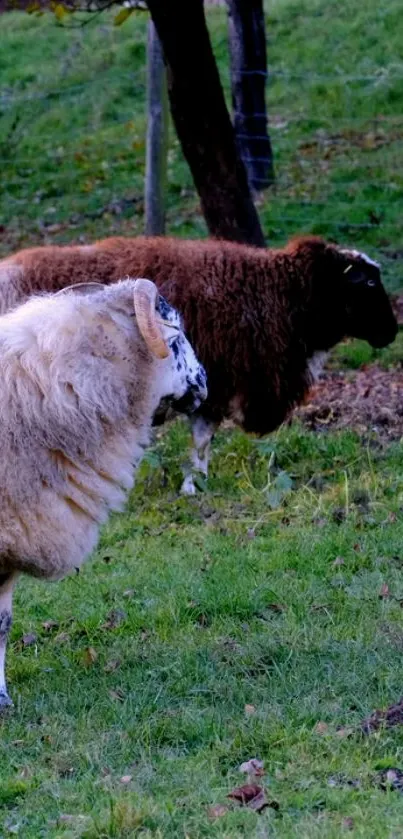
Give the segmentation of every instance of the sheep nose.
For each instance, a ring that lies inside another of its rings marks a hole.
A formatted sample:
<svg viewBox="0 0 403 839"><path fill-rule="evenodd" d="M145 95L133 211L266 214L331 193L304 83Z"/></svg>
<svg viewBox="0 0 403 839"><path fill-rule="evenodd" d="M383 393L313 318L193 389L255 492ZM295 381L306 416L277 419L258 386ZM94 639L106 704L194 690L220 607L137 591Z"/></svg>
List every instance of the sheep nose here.
<svg viewBox="0 0 403 839"><path fill-rule="evenodd" d="M173 405L175 411L187 415L191 414L198 409L202 401L199 396L197 391L192 387L189 387L185 393L180 399L175 401Z"/></svg>
<svg viewBox="0 0 403 839"><path fill-rule="evenodd" d="M201 365L194 377L187 379L187 388L185 393L175 404L175 410L179 412L179 413L190 414L197 410L201 404L207 397L206 373Z"/></svg>

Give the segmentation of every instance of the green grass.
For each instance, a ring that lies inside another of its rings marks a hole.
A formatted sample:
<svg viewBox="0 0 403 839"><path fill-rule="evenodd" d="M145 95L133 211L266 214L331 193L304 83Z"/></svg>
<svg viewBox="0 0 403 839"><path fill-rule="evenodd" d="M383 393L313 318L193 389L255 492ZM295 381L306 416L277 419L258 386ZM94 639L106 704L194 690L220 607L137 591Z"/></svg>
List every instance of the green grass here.
<svg viewBox="0 0 403 839"><path fill-rule="evenodd" d="M381 258L389 288L401 287L403 168L403 120L400 107L403 94L403 47L400 35L400 3L396 0L355 0L347 6L321 0L275 0L268 5L268 54L271 73L267 97L277 179L277 187L258 198L262 223L270 243L280 243L298 231L314 232L360 247ZM1 18L2 49L0 59L0 147L1 169L0 223L4 228L0 245L2 252L31 242L88 239L114 232L139 233L143 228L143 185L145 150L145 60L146 14L136 12L122 27L112 27L113 16L104 16L86 27L56 26L53 16L34 17L15 12ZM170 138L167 197L168 231L179 235L198 236L207 233L188 170L172 128ZM225 90L229 100L229 76L225 8L211 8L208 20Z"/></svg>
<svg viewBox="0 0 403 839"><path fill-rule="evenodd" d="M380 789L377 774L380 765L403 766L403 731L396 727L365 739L340 737L336 728L354 725L375 708L397 701L402 694L403 600L402 564L403 518L402 446L363 441L351 432L312 435L294 424L261 442L224 430L217 437L207 491L195 499L179 499L180 467L190 440L180 422L163 433L143 465L126 514L111 519L94 558L79 574L53 586L22 580L17 590L7 671L16 709L0 722L0 835L52 839L248 837L364 837L400 837L403 807L400 792ZM352 0L347 7L322 0L273 0L268 19L269 59L274 71L267 95L278 183L275 190L259 197L259 209L269 241L278 243L300 230L316 232L364 248L382 260L389 289L401 288L403 156L401 9L397 0ZM37 18L15 13L0 17L1 252L36 242L84 240L114 232L141 233L145 118L145 16L135 15L121 28L112 28L108 16L83 29L61 29L46 15ZM206 235L188 170L171 132L167 198L169 231L177 235ZM280 804L259 814L230 806L226 794L243 781L238 766L252 756L265 760L267 796ZM333 364L355 367L376 360L387 366L402 361L401 339L380 354L361 342L344 343L334 355ZM209 22L224 84L228 93L225 10L209 10ZM222 803L231 809L213 820L208 809ZM114 201L121 200L120 216L113 212Z"/></svg>
<svg viewBox="0 0 403 839"><path fill-rule="evenodd" d="M378 364L385 368L389 368L402 364L403 358L403 332L400 327L396 340L389 346L380 350L372 347L366 342L362 340L347 340L336 346L332 352L328 365L336 369L341 368L358 369L364 365L373 364Z"/></svg>
<svg viewBox="0 0 403 839"><path fill-rule="evenodd" d="M188 438L183 426L176 424L160 438L149 461L144 463L126 515L116 516L105 530L95 559L77 575L53 586L22 580L17 595L8 670L16 710L1 723L0 768L0 810L5 836L9 826L24 837L218 836L337 837L346 818L354 819L353 836L399 836L403 804L399 792L384 793L376 782L379 761L402 766L403 732L397 728L368 738L339 738L336 727L356 724L374 708L395 701L401 696L403 487L400 446L366 446L352 433L313 436L294 426L261 443L236 432L219 434L216 442L208 493L192 500L178 499L179 465ZM226 794L241 782L238 765L254 755L264 760L269 797L279 801L280 811L269 809L260 815L235 807L220 819L210 820L208 808L227 801ZM345 776L345 785L331 787L333 777ZM314 730L319 721L329 726L323 735ZM35 634L34 642L24 647L23 636ZM389 597L379 598L384 583L389 587ZM244 713L246 704L255 706L255 714ZM348 786L348 779L360 781L357 789Z"/></svg>

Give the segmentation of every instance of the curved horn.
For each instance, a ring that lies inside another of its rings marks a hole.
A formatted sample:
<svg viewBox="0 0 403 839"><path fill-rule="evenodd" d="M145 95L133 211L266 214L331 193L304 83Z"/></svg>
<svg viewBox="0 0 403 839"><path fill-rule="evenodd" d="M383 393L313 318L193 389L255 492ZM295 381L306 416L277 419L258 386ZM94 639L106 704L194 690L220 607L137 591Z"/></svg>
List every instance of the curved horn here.
<svg viewBox="0 0 403 839"><path fill-rule="evenodd" d="M169 349L162 335L157 322L157 315L155 307L157 295L157 288L150 280L144 279L137 279L134 286L134 305L135 313L139 330L147 345L150 350L157 358L162 359L169 356Z"/></svg>
<svg viewBox="0 0 403 839"><path fill-rule="evenodd" d="M93 282L78 283L65 287L57 292L55 296L63 294L69 291L72 291L80 293L90 293L101 290L106 287L104 284L93 281Z"/></svg>

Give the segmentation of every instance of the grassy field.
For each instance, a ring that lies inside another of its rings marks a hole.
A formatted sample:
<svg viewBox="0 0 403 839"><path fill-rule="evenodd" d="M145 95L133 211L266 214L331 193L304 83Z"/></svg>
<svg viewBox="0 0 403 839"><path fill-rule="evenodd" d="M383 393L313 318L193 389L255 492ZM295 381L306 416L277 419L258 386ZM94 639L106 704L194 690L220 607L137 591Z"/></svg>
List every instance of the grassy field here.
<svg viewBox="0 0 403 839"><path fill-rule="evenodd" d="M352 433L313 436L296 427L276 433L269 444L249 440L239 433L221 433L216 444L208 492L193 500L178 499L179 465L187 439L180 423L162 438L143 469L127 515L117 516L105 530L99 552L79 575L49 586L23 581L18 592L9 664L10 688L18 707L1 725L0 764L0 809L4 830L24 837L229 837L337 837L347 826L355 837L401 837L403 802L400 791L380 789L379 771L382 766L403 766L403 734L399 727L363 738L342 736L374 708L395 701L401 696L403 488L400 446L366 446ZM253 756L263 760L267 775L259 779L280 809L267 808L262 814L231 807L226 795L242 782L239 765ZM230 809L218 819L208 814L218 804Z"/></svg>
<svg viewBox="0 0 403 839"><path fill-rule="evenodd" d="M268 89L268 107L278 186L259 200L262 222L269 241L281 242L294 232L311 231L366 248L382 259L390 288L401 283L398 267L403 247L402 203L403 193L403 48L400 29L401 12L399 0L354 0L347 6L321 0L273 0L268 6L268 48L271 73ZM137 233L143 230L143 184L145 149L145 43L146 15L137 12L122 27L113 27L107 16L84 28L56 27L54 18L9 14L1 19L0 92L0 198L1 252L32 242L89 239L115 231ZM169 232L181 235L206 235L190 176L172 129L169 156L167 200ZM211 8L208 17L223 83L228 94L229 81L225 8Z"/></svg>
<svg viewBox="0 0 403 839"><path fill-rule="evenodd" d="M374 709L394 703L402 696L403 604L403 500L402 445L350 432L311 434L295 423L262 442L222 429L216 440L207 490L194 499L179 498L180 468L190 439L179 422L162 433L143 465L126 514L112 518L94 558L78 575L48 586L23 579L18 589L7 671L16 709L0 722L0 837L15 835L28 839L103 839L140 836L145 839L250 838L331 839L342 836L396 839L403 836L403 798L400 790L383 786L385 768L403 768L403 729L399 726L363 737L351 730ZM382 260L389 289L402 288L403 52L400 4L395 0L351 0L347 7L322 0L273 0L268 19L269 55L274 72L268 93L278 186L258 201L268 239L279 242L295 231L311 230L364 248ZM0 247L2 252L27 243L89 239L112 232L141 232L144 165L145 16L133 16L122 28L113 28L106 17L82 29L56 29L53 18L10 14L0 18ZM168 227L174 235L206 235L187 170L172 135L169 160ZM226 795L246 780L238 767L254 756L264 761L265 774L258 779L272 805L260 813L233 804ZM208 16L224 82L228 84L224 9L212 9ZM374 358L361 343L341 348L332 361L354 366ZM385 364L402 364L402 344L376 355Z"/></svg>

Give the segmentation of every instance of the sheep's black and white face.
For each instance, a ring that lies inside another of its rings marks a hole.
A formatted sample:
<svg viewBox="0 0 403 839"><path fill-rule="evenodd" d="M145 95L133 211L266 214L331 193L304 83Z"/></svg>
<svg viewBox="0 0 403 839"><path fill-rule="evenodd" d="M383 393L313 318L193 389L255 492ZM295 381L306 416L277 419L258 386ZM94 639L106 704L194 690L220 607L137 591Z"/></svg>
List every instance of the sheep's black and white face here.
<svg viewBox="0 0 403 839"><path fill-rule="evenodd" d="M354 337L366 340L375 348L380 348L388 345L395 339L398 327L391 305L381 280L380 266L366 255L355 250L340 249L339 252L343 257L345 264L342 275L345 280L345 307L347 334Z"/></svg>
<svg viewBox="0 0 403 839"><path fill-rule="evenodd" d="M185 335L182 320L178 312L168 304L164 297L159 296L158 310L165 324L163 327L164 337L171 351L169 358L164 363L166 367L166 373L163 380L164 393L161 393L161 398L153 421L154 425L162 424L170 413L180 413L189 414L194 412L207 397L206 372L198 360L191 345Z"/></svg>

